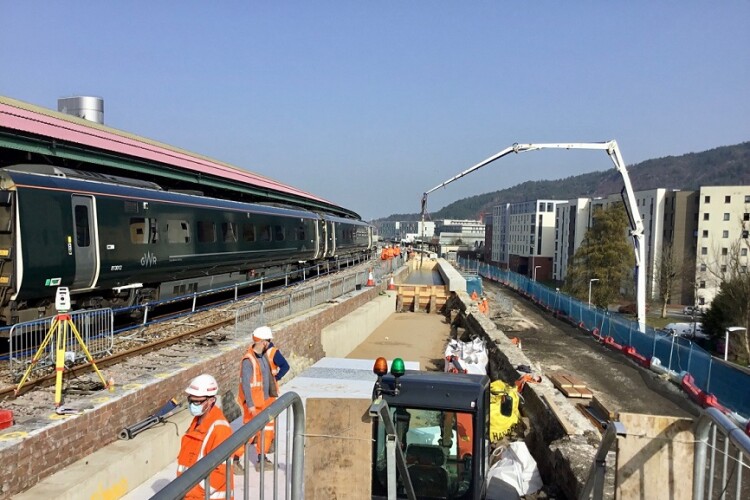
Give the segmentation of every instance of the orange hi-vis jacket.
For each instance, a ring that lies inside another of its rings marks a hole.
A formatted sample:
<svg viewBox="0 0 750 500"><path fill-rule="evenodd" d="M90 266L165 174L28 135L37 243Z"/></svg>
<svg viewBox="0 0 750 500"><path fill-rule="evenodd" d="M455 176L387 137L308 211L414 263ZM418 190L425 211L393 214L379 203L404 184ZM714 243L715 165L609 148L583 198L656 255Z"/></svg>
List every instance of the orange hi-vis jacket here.
<svg viewBox="0 0 750 500"><path fill-rule="evenodd" d="M269 398L267 399L264 394L261 367L251 346L244 355L240 364L240 379L241 377L241 367L242 363L245 359L249 360L253 369L253 376L251 380L251 395L252 401L258 413L273 402L279 394L278 385L273 373L274 369L278 374L278 368L273 362L273 355L276 349L275 347L268 350L264 355L267 359L272 371L272 376L269 382ZM238 401L243 409L247 409L247 400L240 381L238 392Z"/></svg>
<svg viewBox="0 0 750 500"><path fill-rule="evenodd" d="M386 260L390 257L388 257L388 253L389 249L384 247L381 252L381 260Z"/></svg>
<svg viewBox="0 0 750 500"><path fill-rule="evenodd" d="M399 257L401 253L400 248L401 247L395 247L393 250L394 257Z"/></svg>
<svg viewBox="0 0 750 500"><path fill-rule="evenodd" d="M273 361L273 356L277 350L275 347L268 349L264 355L268 361L272 374L269 381L269 395L267 399L264 393L261 367L251 346L244 356L240 364L240 379L242 378L241 371L242 362L247 358L253 369L253 374L250 385L251 395L254 411L249 411L241 380L238 392L238 399L243 411L243 422L247 423L259 413L277 399L279 391L274 372L278 373L278 368ZM275 421L266 422L263 431L264 450L260 450L260 442L259 435L254 437L251 442L255 441L255 447L258 454L269 453L273 441L275 437ZM244 451L237 451L236 456L241 456Z"/></svg>
<svg viewBox="0 0 750 500"><path fill-rule="evenodd" d="M477 299L478 301L479 297L475 289L471 294L471 299L476 301Z"/></svg>
<svg viewBox="0 0 750 500"><path fill-rule="evenodd" d="M232 431L221 409L214 405L208 412L201 417L195 417L186 433L182 438L180 451L178 457L177 477L198 461L210 452L231 435ZM226 468L223 462L210 475L210 485L209 498L216 499L232 498L233 489L233 477L230 476L229 497L227 497L227 487ZM202 482L188 492L185 498L189 500L201 500L206 497Z"/></svg>

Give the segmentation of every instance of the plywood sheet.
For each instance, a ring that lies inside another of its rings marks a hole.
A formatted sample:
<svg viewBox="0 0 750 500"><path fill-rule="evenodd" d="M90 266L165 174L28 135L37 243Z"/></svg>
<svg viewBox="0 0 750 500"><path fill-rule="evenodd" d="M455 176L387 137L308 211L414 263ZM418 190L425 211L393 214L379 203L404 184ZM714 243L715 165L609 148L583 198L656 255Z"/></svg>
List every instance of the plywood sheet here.
<svg viewBox="0 0 750 500"><path fill-rule="evenodd" d="M638 499L659 500L691 498L693 480L692 460L694 448L693 443L692 420L683 418L625 413L621 413L619 420L624 424L628 437L617 439L617 450L615 486L617 499Z"/></svg>
<svg viewBox="0 0 750 500"><path fill-rule="evenodd" d="M306 404L305 473L305 498L316 500L371 498L371 447L372 437L371 420L367 412L372 400L364 399L307 398Z"/></svg>

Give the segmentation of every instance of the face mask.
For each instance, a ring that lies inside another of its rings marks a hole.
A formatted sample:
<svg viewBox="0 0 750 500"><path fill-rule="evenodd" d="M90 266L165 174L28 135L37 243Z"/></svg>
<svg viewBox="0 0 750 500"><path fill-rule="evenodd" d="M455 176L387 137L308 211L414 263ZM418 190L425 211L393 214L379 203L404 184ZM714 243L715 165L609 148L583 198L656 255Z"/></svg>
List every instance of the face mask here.
<svg viewBox="0 0 750 500"><path fill-rule="evenodd" d="M189 405L189 410L192 415L197 417L202 415L206 412L203 408L203 404L191 403Z"/></svg>

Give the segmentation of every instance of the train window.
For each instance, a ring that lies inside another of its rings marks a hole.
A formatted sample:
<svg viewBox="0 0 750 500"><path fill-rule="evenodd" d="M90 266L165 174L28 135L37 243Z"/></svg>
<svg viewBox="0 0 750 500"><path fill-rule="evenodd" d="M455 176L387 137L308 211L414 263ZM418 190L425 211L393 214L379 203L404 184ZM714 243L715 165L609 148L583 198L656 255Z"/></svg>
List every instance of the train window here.
<svg viewBox="0 0 750 500"><path fill-rule="evenodd" d="M271 226L269 225L261 225L260 228L260 241L269 242L267 241L272 241L271 236Z"/></svg>
<svg viewBox="0 0 750 500"><path fill-rule="evenodd" d="M156 219L139 217L130 218L130 230L131 242L134 244L148 244L158 242L158 228Z"/></svg>
<svg viewBox="0 0 750 500"><path fill-rule="evenodd" d="M296 239L300 241L302 241L306 240L306 234L305 229L303 226L299 226L296 230Z"/></svg>
<svg viewBox="0 0 750 500"><path fill-rule="evenodd" d="M216 241L216 227L214 223L209 221L197 221L197 238L199 243L212 243Z"/></svg>
<svg viewBox="0 0 750 500"><path fill-rule="evenodd" d="M81 205L75 205L75 212L76 242L78 247L86 247L90 246L89 214L88 207Z"/></svg>
<svg viewBox="0 0 750 500"><path fill-rule="evenodd" d="M169 243L190 243L190 235L189 222L182 220L167 220L167 239Z"/></svg>
<svg viewBox="0 0 750 500"><path fill-rule="evenodd" d="M222 226L222 234L224 242L237 242L237 224L230 222L223 222L221 228Z"/></svg>
<svg viewBox="0 0 750 500"><path fill-rule="evenodd" d="M252 242L256 241L256 227L252 224L247 223L242 225L242 233L243 241L248 242Z"/></svg>
<svg viewBox="0 0 750 500"><path fill-rule="evenodd" d="M274 227L273 225L273 240L276 241L284 241L285 239L285 229L284 227L279 225L275 225Z"/></svg>

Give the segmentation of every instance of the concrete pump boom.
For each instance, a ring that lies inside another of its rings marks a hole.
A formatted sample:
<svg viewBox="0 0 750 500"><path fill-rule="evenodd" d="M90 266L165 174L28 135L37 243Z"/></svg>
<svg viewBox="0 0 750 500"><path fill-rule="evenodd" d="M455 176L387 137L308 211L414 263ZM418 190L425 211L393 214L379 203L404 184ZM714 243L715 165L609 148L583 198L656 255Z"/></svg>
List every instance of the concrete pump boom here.
<svg viewBox="0 0 750 500"><path fill-rule="evenodd" d="M643 233L644 229L630 179L616 141L612 140L607 142L597 143L579 143L515 144L501 151L427 191L423 193L421 208L422 228L424 234L424 227L427 199L429 194L509 154L544 149L574 149L605 150L623 179L625 191L625 205L630 224L630 235L633 241L635 257L637 318L640 331L645 332L646 315L645 260L645 250L643 246Z"/></svg>

